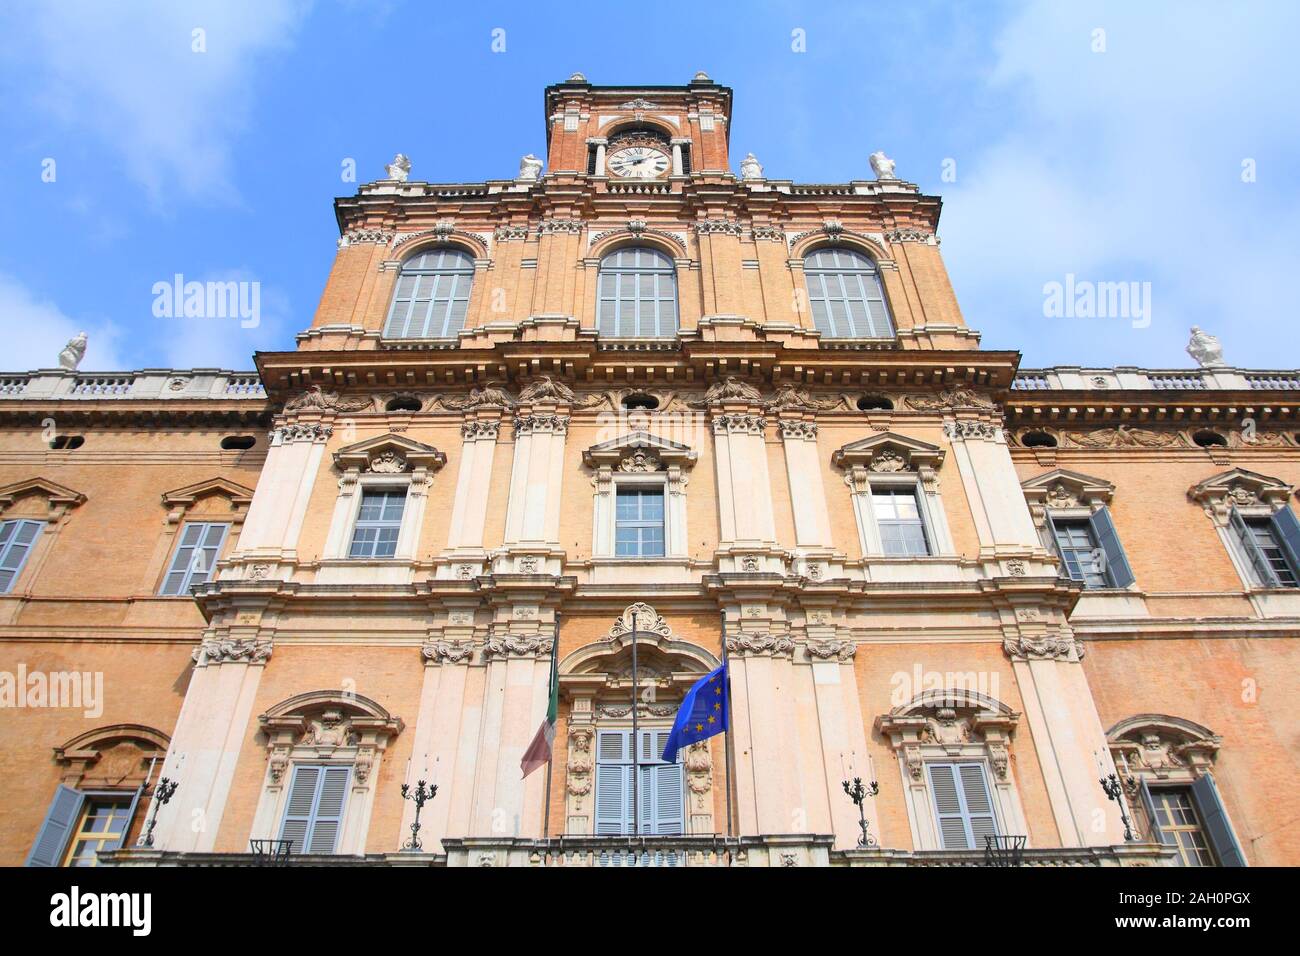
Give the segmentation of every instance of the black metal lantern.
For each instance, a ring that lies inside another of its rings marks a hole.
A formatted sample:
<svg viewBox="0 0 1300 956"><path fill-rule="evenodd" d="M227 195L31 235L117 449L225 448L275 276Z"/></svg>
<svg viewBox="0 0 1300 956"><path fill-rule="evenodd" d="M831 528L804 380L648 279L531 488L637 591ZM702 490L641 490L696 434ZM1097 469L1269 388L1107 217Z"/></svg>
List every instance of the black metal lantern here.
<svg viewBox="0 0 1300 956"><path fill-rule="evenodd" d="M413 800L416 809L414 821L411 826L411 838L402 845L401 850L414 852L423 850L418 836L421 826L419 819L421 810L425 804L435 796L438 788L436 784L426 787L426 781L420 779L414 791L405 782L401 787L402 798Z"/></svg>
<svg viewBox="0 0 1300 956"><path fill-rule="evenodd" d="M861 777L855 777L851 784L847 780L842 782L844 790L859 810L861 834L857 842L858 848L869 848L877 845L877 841L870 834L864 806L866 797L878 795L879 791L878 783L874 780L868 785L864 785Z"/></svg>

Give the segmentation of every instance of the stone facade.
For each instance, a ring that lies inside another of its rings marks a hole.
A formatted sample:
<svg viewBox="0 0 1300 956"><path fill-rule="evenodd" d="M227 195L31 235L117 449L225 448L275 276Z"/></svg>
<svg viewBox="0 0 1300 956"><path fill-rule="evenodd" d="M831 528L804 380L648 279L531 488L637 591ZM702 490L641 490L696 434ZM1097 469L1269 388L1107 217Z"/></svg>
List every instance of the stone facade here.
<svg viewBox="0 0 1300 956"><path fill-rule="evenodd" d="M722 735L682 753L680 838L659 837L654 852L705 865L886 865L971 862L936 809L943 767L978 767L997 833L1026 837L1026 863L1127 866L1173 859L1145 818L1144 796L1213 779L1219 803L1197 805L1253 865L1300 863L1289 778L1296 761L1294 684L1300 589L1256 580L1233 539L1233 514L1258 522L1293 508L1300 471L1300 375L1290 371L1017 370L1018 353L981 350L961 315L935 239L940 201L891 176L817 186L729 172L730 91L701 76L685 87L601 88L577 77L546 90L549 156L513 181L436 185L412 176L375 182L336 202L341 240L317 313L292 350L258 354L257 377L189 372L92 376L65 370L0 376L0 520L40 522L41 532L0 603L0 675L102 674L98 707L10 706L0 710L6 813L0 820L0 863L22 864L49 825L56 789L133 794L151 772L179 782L165 806L141 800L115 863L206 862L282 836L298 767L348 768L329 854L358 863L564 864L553 838L568 836L572 862L611 861L601 837L601 736L631 726L666 731L685 690L727 657L732 679L731 773ZM607 254L636 246L666 254L674 270L676 334L638 339L600 334L600 273ZM440 248L468 254L474 266L462 327L449 337L397 338L387 328L404 262ZM827 335L811 309L806 257L826 249L856 252L874 264L893 334L850 338ZM1087 523L1114 531L1132 580L1112 568L1099 588L1068 575L1054 530ZM661 501L662 554L632 558L620 552L620 490L647 489ZM180 595L164 594L186 526L225 525L216 560ZM356 557L361 502L380 490L405 496L390 554ZM558 661L560 705L552 769L521 778L520 760L545 713L552 654ZM912 501L925 552L899 553L876 498L893 493ZM661 177L614 176L606 164L626 144L668 156ZM398 854L415 817L400 785L423 778L439 786L420 818L424 853ZM860 815L841 785L854 775L879 782L862 806L874 844L860 849ZM145 819L157 810L152 848L134 848ZM1121 798L1109 801L1097 778L1115 772ZM640 695L633 705L630 666L635 645ZM79 446L53 447L48 423Z"/></svg>

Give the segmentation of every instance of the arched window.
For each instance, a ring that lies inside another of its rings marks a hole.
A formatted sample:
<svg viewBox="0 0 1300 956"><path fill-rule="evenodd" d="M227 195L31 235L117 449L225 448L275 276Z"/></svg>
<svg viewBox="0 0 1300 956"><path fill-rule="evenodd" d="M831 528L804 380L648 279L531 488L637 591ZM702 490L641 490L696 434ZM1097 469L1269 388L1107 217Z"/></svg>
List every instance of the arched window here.
<svg viewBox="0 0 1300 956"><path fill-rule="evenodd" d="M828 338L877 338L892 337L894 333L877 268L869 258L857 252L841 248L817 249L805 257L805 274L815 328Z"/></svg>
<svg viewBox="0 0 1300 956"><path fill-rule="evenodd" d="M384 333L386 338L441 338L455 336L464 326L473 278L474 262L470 255L457 249L442 247L415 253L403 263Z"/></svg>
<svg viewBox="0 0 1300 956"><path fill-rule="evenodd" d="M668 256L654 249L645 247L627 247L615 251L602 258L599 272L597 324L601 335L633 338L668 337L675 335L678 327L676 279L674 264Z"/></svg>

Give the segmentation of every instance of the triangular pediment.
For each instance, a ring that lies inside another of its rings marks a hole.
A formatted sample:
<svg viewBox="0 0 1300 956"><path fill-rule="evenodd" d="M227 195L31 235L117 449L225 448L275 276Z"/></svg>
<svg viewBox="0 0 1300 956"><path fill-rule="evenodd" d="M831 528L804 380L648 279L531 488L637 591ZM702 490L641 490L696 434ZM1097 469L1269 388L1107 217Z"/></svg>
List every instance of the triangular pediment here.
<svg viewBox="0 0 1300 956"><path fill-rule="evenodd" d="M398 474L419 469L437 470L445 464L446 456L436 448L395 433L390 433L370 438L344 447L334 454L333 461L340 470L356 470L387 474Z"/></svg>
<svg viewBox="0 0 1300 956"><path fill-rule="evenodd" d="M835 465L842 468L863 467L870 471L885 473L901 471L915 471L923 467L938 468L944 460L945 452L939 446L917 439L891 432L882 432L844 445L833 454L832 460Z"/></svg>
<svg viewBox="0 0 1300 956"><path fill-rule="evenodd" d="M0 487L0 512L7 510L17 501L28 496L41 496L47 500L51 509L65 510L83 503L87 499L84 494L47 479L38 477L13 483Z"/></svg>
<svg viewBox="0 0 1300 956"><path fill-rule="evenodd" d="M252 489L225 478L216 477L162 493L162 503L168 508L192 506L199 499L215 495L228 498L233 506L246 506L250 503L254 493Z"/></svg>
<svg viewBox="0 0 1300 956"><path fill-rule="evenodd" d="M1086 507L1096 504L1109 504L1116 486L1106 480L1068 469L1055 469L1026 480L1021 485L1027 501L1057 508Z"/></svg>
<svg viewBox="0 0 1300 956"><path fill-rule="evenodd" d="M1286 503L1295 491L1295 487L1281 479L1257 473L1241 468L1235 468L1210 477L1190 488L1187 494L1191 499L1203 504L1228 499L1239 505Z"/></svg>
<svg viewBox="0 0 1300 956"><path fill-rule="evenodd" d="M689 467L697 459L697 454L690 446L654 435L644 430L637 430L615 438L592 445L583 452L584 464L593 468L605 466L618 467L624 470L653 471L661 470L660 465L673 465Z"/></svg>

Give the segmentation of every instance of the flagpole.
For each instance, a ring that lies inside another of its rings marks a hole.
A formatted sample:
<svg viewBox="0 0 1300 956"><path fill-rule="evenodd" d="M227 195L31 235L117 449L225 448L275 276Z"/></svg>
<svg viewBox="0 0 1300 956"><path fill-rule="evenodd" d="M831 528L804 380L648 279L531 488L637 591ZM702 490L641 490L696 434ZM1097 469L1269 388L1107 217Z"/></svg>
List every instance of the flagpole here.
<svg viewBox="0 0 1300 956"><path fill-rule="evenodd" d="M726 632L726 609L720 612L721 622L722 653L726 685L727 729L725 735L725 783L727 814L727 837L733 836L732 776L733 753L732 748L732 736L734 726L732 720L732 695Z"/></svg>
<svg viewBox="0 0 1300 956"><path fill-rule="evenodd" d="M632 624L632 671L632 698L631 703L632 725L633 776L632 799L633 836L639 836L639 744L637 708L638 702L638 654L637 649L638 615L634 609L631 616Z"/></svg>
<svg viewBox="0 0 1300 956"><path fill-rule="evenodd" d="M543 839L549 839L549 823L553 770L554 740L552 740L547 766L547 773L544 802L544 816ZM561 613L557 610L554 615L553 630L553 643L548 685L550 681L558 681L558 674L556 666L556 658L558 653L559 631ZM548 686L548 709L549 707L549 696L552 692L558 695L558 689Z"/></svg>

